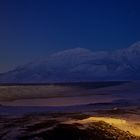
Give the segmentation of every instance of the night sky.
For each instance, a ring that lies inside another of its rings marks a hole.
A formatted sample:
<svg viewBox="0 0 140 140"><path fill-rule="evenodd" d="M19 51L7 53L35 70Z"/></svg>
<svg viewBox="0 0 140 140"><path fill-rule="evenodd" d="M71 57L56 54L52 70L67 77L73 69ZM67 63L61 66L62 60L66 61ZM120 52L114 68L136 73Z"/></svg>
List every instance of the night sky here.
<svg viewBox="0 0 140 140"><path fill-rule="evenodd" d="M0 72L7 71L17 65L26 63L36 59L43 58L47 57L48 54L59 51L72 48L80 47L89 49L94 51L105 50L114 50L122 48L126 48L135 42L140 40L140 0L0 0Z"/></svg>

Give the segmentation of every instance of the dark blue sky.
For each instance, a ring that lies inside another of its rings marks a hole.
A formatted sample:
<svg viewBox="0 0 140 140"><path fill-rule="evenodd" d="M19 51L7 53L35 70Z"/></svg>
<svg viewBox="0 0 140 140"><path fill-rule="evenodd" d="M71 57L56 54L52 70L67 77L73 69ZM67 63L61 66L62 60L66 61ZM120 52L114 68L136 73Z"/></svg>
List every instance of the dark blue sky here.
<svg viewBox="0 0 140 140"><path fill-rule="evenodd" d="M113 50L127 47L136 41L140 40L140 0L0 0L0 72L6 71L19 64L23 64L38 58L47 56L47 54L70 48L81 47L90 49L94 51L103 50Z"/></svg>

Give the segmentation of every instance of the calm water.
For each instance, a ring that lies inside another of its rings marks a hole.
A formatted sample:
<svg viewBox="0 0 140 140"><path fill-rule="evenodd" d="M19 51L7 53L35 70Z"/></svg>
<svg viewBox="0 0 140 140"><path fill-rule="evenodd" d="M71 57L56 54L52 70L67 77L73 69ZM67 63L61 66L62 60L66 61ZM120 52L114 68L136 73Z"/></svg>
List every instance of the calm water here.
<svg viewBox="0 0 140 140"><path fill-rule="evenodd" d="M134 84L119 82L100 82L102 83L96 82L98 83L86 83L78 84L80 83L68 84L56 85L60 89L58 90L63 91L63 88L67 86L74 90L72 90L70 91L72 96L64 96L67 95L67 90L66 93L63 93L63 96L42 98L42 97L26 99L21 99L9 101L1 101L0 104L8 106L63 106L80 105L85 104L104 103L110 103L116 100L126 100L132 102L139 102L140 100L140 91L139 84L133 83ZM51 94L56 94L57 92L57 90L55 90L55 93L52 92ZM40 85L32 85L35 86L35 87ZM54 88L55 88L55 84L53 87ZM78 91L78 96L77 94Z"/></svg>

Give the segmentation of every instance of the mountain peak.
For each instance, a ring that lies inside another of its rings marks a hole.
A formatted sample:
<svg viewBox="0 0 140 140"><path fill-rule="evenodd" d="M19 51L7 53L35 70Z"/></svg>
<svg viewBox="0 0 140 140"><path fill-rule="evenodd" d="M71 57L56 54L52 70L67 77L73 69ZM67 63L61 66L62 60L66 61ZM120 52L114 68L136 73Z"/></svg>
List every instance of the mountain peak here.
<svg viewBox="0 0 140 140"><path fill-rule="evenodd" d="M62 51L64 52L90 52L90 50L84 48L79 47L75 48Z"/></svg>
<svg viewBox="0 0 140 140"><path fill-rule="evenodd" d="M137 43L132 44L129 48L131 50L140 50L140 41L135 42Z"/></svg>
<svg viewBox="0 0 140 140"><path fill-rule="evenodd" d="M59 56L62 55L60 56L65 55L79 55L93 53L91 51L87 49L81 48L77 47L79 48L75 48L62 51L56 53L51 56Z"/></svg>

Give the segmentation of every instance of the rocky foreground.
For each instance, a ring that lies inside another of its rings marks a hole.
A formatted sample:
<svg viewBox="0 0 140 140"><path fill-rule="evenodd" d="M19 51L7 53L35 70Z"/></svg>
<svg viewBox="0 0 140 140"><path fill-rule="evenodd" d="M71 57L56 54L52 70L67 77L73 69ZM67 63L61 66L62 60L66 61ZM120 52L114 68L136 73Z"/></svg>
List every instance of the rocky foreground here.
<svg viewBox="0 0 140 140"><path fill-rule="evenodd" d="M0 139L3 140L140 140L140 137L134 135L127 131L120 130L120 129L109 124L103 121L95 121L87 123L79 123L79 122L89 118L90 117L89 115L72 113L52 113L48 114L33 114L21 116L0 116Z"/></svg>

